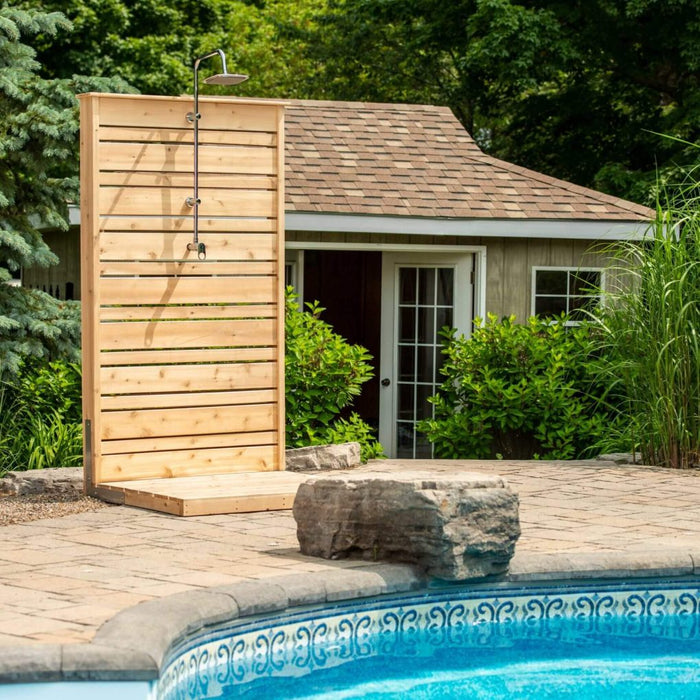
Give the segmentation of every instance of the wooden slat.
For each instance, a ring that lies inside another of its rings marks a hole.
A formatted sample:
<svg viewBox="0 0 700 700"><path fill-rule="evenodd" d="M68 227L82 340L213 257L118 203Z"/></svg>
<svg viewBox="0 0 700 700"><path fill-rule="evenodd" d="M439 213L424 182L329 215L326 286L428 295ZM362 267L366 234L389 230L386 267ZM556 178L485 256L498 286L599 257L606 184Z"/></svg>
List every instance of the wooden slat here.
<svg viewBox="0 0 700 700"><path fill-rule="evenodd" d="M276 444L277 433L269 431L260 431L248 433L224 433L207 435L114 440L107 440L102 443L103 455L154 452L161 452L175 450L184 450L229 447L271 445Z"/></svg>
<svg viewBox="0 0 700 700"><path fill-rule="evenodd" d="M100 192L100 204L99 212L101 216L114 215L142 215L157 211L167 216L186 216L192 214L192 207L187 205L186 198L192 196L192 188L146 187L101 187ZM200 216L211 216L271 217L276 215L276 193L271 190L258 190L216 189L202 188L200 192Z"/></svg>
<svg viewBox="0 0 700 700"><path fill-rule="evenodd" d="M193 143L194 135L192 125L181 128L161 128L155 127L145 128L132 126L116 127L103 127L100 131L100 141L150 142L171 143ZM199 128L199 144L236 145L252 145L272 147L276 145L276 137L275 133L248 131L215 130Z"/></svg>
<svg viewBox="0 0 700 700"><path fill-rule="evenodd" d="M128 250L131 260L197 261L196 251L187 251L187 246L192 240L192 233L136 233L102 232L99 239L99 256L102 261L115 260L124 260ZM277 253L274 234L261 233L209 234L200 228L200 239L207 245L207 261L276 260Z"/></svg>
<svg viewBox="0 0 700 700"><path fill-rule="evenodd" d="M137 232L143 232L149 235L162 235L166 233L187 232L191 237L193 229L193 217L167 217L154 214L150 216L135 217L115 216L100 217L100 231L125 235ZM222 217L218 218L200 217L199 226L200 232L242 235L264 233L277 233L277 223L276 219Z"/></svg>
<svg viewBox="0 0 700 700"><path fill-rule="evenodd" d="M186 118L187 113L193 110L193 99L184 98L180 99L172 98L160 101L139 96L110 99L111 96L101 99L101 124L112 126L132 126L166 128L179 128L190 125ZM223 130L264 132L275 132L277 124L274 106L243 104L230 100L211 102L206 97L200 97L199 107L201 115L200 128Z"/></svg>
<svg viewBox="0 0 700 700"><path fill-rule="evenodd" d="M191 277L122 278L110 277L101 279L101 301L102 305L127 304L135 304L156 305L160 304L217 303L223 304L240 303L264 303L276 298L276 278L266 277L241 278L237 277L213 277L206 281Z"/></svg>
<svg viewBox="0 0 700 700"><path fill-rule="evenodd" d="M278 358L279 350L275 347L260 347L258 348L229 348L213 349L171 350L164 351L158 350L100 352L99 362L102 367L119 367L129 365L157 365L181 363L211 363L264 362L273 361Z"/></svg>
<svg viewBox="0 0 700 700"><path fill-rule="evenodd" d="M99 145L99 162L101 171L131 171L178 172L193 173L193 146L185 145L111 143L107 142ZM206 145L200 146L198 165L200 173L232 173L262 175L276 175L276 149L253 146L233 146L225 147Z"/></svg>
<svg viewBox="0 0 700 700"><path fill-rule="evenodd" d="M215 319L256 318L276 318L277 312L277 305L251 304L230 306L213 305L193 306L126 306L104 307L100 309L99 317L101 321L140 320L192 320Z"/></svg>
<svg viewBox="0 0 700 700"><path fill-rule="evenodd" d="M201 449L148 453L136 453L116 455L104 455L103 460L103 475L106 481L113 481L160 477L165 478L200 476L204 474L228 473L252 471L271 471L277 469L277 449L273 446L236 447L215 449Z"/></svg>
<svg viewBox="0 0 700 700"><path fill-rule="evenodd" d="M108 171L100 174L100 186L135 187L193 187L193 173L175 173L120 171ZM203 188L268 190L277 189L277 176L224 174L214 173L199 173L199 186Z"/></svg>
<svg viewBox="0 0 700 700"><path fill-rule="evenodd" d="M269 404L220 407L107 412L102 414L102 429L101 440L143 437L162 437L182 435L202 435L220 432L223 425L233 432L246 432L266 430L275 422L276 408Z"/></svg>
<svg viewBox="0 0 700 700"><path fill-rule="evenodd" d="M147 366L102 368L100 375L103 395L130 393L189 391L195 389L201 391L218 391L242 389L262 389L275 387L275 364L270 362L250 362L238 364L189 365L155 365ZM162 358L165 353L158 353Z"/></svg>
<svg viewBox="0 0 700 700"><path fill-rule="evenodd" d="M242 277L251 276L268 276L278 274L277 264L272 261L212 261L208 259L204 261L143 261L133 262L115 261L101 262L100 267L100 276L198 276L203 277L233 275Z"/></svg>
<svg viewBox="0 0 700 700"><path fill-rule="evenodd" d="M244 346L270 346L276 343L276 323L268 319L238 320L223 319L211 321L162 321L121 323L111 322L101 324L100 332L102 340L101 345L104 350L123 350L132 349L141 350L152 348L169 349Z"/></svg>
<svg viewBox="0 0 700 700"><path fill-rule="evenodd" d="M221 406L244 404L271 403L277 400L277 391L272 389L262 390L202 392L154 394L156 393L108 396L104 396L101 403L103 411L151 409L157 408Z"/></svg>

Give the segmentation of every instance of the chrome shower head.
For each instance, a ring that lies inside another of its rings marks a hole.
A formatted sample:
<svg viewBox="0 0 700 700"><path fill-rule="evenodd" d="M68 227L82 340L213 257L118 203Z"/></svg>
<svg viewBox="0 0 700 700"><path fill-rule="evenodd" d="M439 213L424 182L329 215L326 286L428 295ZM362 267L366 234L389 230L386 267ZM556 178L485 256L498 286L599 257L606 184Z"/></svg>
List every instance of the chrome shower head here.
<svg viewBox="0 0 700 700"><path fill-rule="evenodd" d="M216 74L204 79L204 82L208 84L223 85L236 85L241 83L248 79L248 76L243 74L237 74L224 73L220 74Z"/></svg>

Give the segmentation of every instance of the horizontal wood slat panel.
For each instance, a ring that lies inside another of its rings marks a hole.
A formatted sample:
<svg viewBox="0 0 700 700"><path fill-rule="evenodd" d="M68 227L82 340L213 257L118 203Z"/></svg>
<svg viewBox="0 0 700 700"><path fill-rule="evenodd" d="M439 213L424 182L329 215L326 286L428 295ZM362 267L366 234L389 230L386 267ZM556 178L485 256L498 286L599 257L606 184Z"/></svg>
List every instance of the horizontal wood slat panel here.
<svg viewBox="0 0 700 700"><path fill-rule="evenodd" d="M114 170L118 171L193 172L194 146L184 145L114 143L107 142L99 145L99 162L101 171ZM225 147L200 145L198 166L200 173L228 173L272 175L277 174L276 149L253 146L233 146Z"/></svg>
<svg viewBox="0 0 700 700"><path fill-rule="evenodd" d="M101 345L104 350L125 350L129 349L142 350L150 348L194 348L244 346L273 346L276 342L277 324L272 320L265 319L241 320L222 319L211 321L160 321L142 322L138 321L126 323L112 322L100 324Z"/></svg>
<svg viewBox="0 0 700 700"><path fill-rule="evenodd" d="M148 128L136 127L103 127L100 131L100 141L158 142L163 143L187 143L192 144L194 139L193 127L189 125L182 128L162 128L152 127ZM233 145L253 145L271 147L276 145L277 139L274 133L248 131L215 130L199 128L199 144Z"/></svg>
<svg viewBox="0 0 700 700"><path fill-rule="evenodd" d="M270 389L261 389L263 390L202 392L157 394L153 393L143 394L128 394L102 397L102 407L103 411L151 409L158 408L220 406L247 404L269 403L277 400L277 391Z"/></svg>
<svg viewBox="0 0 700 700"><path fill-rule="evenodd" d="M102 462L104 478L109 481L128 480L144 478L172 478L207 474L254 471L271 471L278 468L277 451L276 446L255 446L251 447L233 447L217 449L202 449L154 453L140 453L117 455L104 455Z"/></svg>
<svg viewBox="0 0 700 700"><path fill-rule="evenodd" d="M213 305L199 306L150 306L128 307L124 306L106 307L101 307L99 311L99 317L101 321L140 320L188 320L258 318L275 318L277 313L277 305L252 304L250 305L228 306Z"/></svg>
<svg viewBox="0 0 700 700"><path fill-rule="evenodd" d="M99 362L102 367L120 367L130 365L158 365L180 363L210 363L265 362L277 360L279 350L275 347L258 347L254 348L238 348L175 350L114 351L100 353Z"/></svg>
<svg viewBox="0 0 700 700"><path fill-rule="evenodd" d="M259 261L227 262L207 260L205 261L163 261L125 262L121 261L105 262L100 263L100 276L197 276L206 277L226 275L247 276L268 276L277 274L277 264L272 261Z"/></svg>
<svg viewBox="0 0 700 700"><path fill-rule="evenodd" d="M99 211L100 215L143 215L157 210L168 216L185 216L191 214L193 210L186 202L187 197L192 197L193 188L149 187L101 187L100 192L100 200ZM276 193L271 190L202 189L200 191L200 216L211 216L271 217L276 215Z"/></svg>
<svg viewBox="0 0 700 700"><path fill-rule="evenodd" d="M103 441L102 454L127 454L133 452L160 452L172 450L182 450L245 446L276 445L277 433L270 431L225 433L207 435L115 440Z"/></svg>
<svg viewBox="0 0 700 700"><path fill-rule="evenodd" d="M197 261L196 252L187 250L188 243L192 242L192 233L123 233L112 232L99 234L99 256L101 261L116 260L124 260L128 250L131 260ZM230 261L275 260L278 253L275 235L262 233L208 234L200 229L200 238L207 246L207 262Z"/></svg>
<svg viewBox="0 0 700 700"><path fill-rule="evenodd" d="M111 394L188 391L213 391L274 388L276 384L275 364L271 362L250 362L237 364L190 365L162 365L102 368L100 374L102 395ZM164 353L158 353L162 357Z"/></svg>
<svg viewBox="0 0 700 700"><path fill-rule="evenodd" d="M173 277L127 278L107 277L101 279L101 305L128 304L141 305L202 303L220 304L243 303L264 303L276 298L277 278L267 277L253 277L249 278L231 277L213 277L206 281L191 277Z"/></svg>
<svg viewBox="0 0 700 700"><path fill-rule="evenodd" d="M114 232L124 234L132 234L136 232L144 232L150 235L157 234L187 232L191 237L193 229L193 216L183 217L170 217L155 215L138 217L114 216L100 217L99 226L101 232ZM278 225L277 218L264 219L260 218L200 217L199 226L199 232L244 235L262 233L276 234Z"/></svg>
<svg viewBox="0 0 700 700"><path fill-rule="evenodd" d="M100 186L137 187L193 187L193 173L136 172L132 171L109 171L101 174ZM210 173L200 173L199 180L199 186L204 188L268 190L277 188L277 176L228 174Z"/></svg>
<svg viewBox="0 0 700 700"><path fill-rule="evenodd" d="M144 437L162 437L184 435L202 435L221 432L222 428L226 427L232 432L247 432L267 430L274 426L276 408L270 404L219 407L145 410L106 412L101 414L102 440Z"/></svg>
<svg viewBox="0 0 700 700"><path fill-rule="evenodd" d="M131 126L165 128L178 128L191 126L186 117L187 113L193 111L194 106L193 99L144 100L137 97L131 98L123 97L117 100L108 98L100 100L99 113L101 126ZM200 96L199 105L201 115L200 128L206 129L264 132L277 132L277 111L270 105L255 105L224 101L211 102Z"/></svg>

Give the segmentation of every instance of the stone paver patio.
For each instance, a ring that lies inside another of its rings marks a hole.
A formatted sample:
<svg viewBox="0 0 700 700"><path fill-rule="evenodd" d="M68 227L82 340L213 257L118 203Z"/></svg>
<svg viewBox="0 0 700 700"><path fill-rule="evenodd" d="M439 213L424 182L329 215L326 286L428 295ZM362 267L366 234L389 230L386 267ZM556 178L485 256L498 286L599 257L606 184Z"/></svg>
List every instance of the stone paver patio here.
<svg viewBox="0 0 700 700"><path fill-rule="evenodd" d="M94 512L9 526L0 529L0 646L90 641L102 623L139 602L191 590L294 573L308 573L363 566L362 562L333 562L300 556L291 511L189 518L181 518L130 508L115 506ZM583 561L595 554L603 562L607 551L614 569L626 561L631 569L657 560L686 558L692 571L700 573L700 470L677 471L589 462L550 462L402 461L375 462L360 469L365 472L398 474L403 470L428 470L445 475L459 470L503 474L519 494L522 533L511 568L515 571L546 571L547 561L572 562Z"/></svg>

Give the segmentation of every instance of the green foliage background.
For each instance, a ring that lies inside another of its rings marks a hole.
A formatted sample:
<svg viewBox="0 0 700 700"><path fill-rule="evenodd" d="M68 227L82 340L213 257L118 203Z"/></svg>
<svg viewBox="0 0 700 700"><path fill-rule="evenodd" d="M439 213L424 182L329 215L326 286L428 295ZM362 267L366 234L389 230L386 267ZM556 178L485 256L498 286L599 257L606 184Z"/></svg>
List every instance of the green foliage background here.
<svg viewBox="0 0 700 700"><path fill-rule="evenodd" d="M363 346L350 344L319 317L323 310L316 302L307 304L307 310L300 310L296 297L290 287L287 294L285 319L286 447L290 448L321 444L355 441L360 442L363 460L383 456L383 451L370 427L354 412L347 418L341 418L339 414L360 394L362 385L372 377L371 356Z"/></svg>

